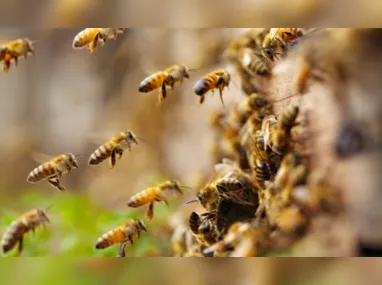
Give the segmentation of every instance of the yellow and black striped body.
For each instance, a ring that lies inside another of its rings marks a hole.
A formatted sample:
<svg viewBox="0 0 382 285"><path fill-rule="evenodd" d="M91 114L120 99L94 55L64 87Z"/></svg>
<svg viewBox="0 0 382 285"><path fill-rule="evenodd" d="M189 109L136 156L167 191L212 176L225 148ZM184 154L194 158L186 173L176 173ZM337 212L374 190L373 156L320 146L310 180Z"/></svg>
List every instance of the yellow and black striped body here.
<svg viewBox="0 0 382 285"><path fill-rule="evenodd" d="M27 58L28 54L34 54L34 50L32 42L29 39L25 38L23 39L18 39L10 42L6 44L0 46L0 60L3 61L3 70L4 72L8 72L11 62L12 58L14 60L16 67L18 62L18 58L21 57Z"/></svg>
<svg viewBox="0 0 382 285"><path fill-rule="evenodd" d="M216 209L217 202L218 198L218 193L216 187L214 183L209 183L198 192L197 197L197 198L201 204L205 209L210 210Z"/></svg>
<svg viewBox="0 0 382 285"><path fill-rule="evenodd" d="M132 196L127 203L128 206L134 208L142 206L150 203L154 201L160 201L161 199L159 195L161 191L160 187L150 187Z"/></svg>
<svg viewBox="0 0 382 285"><path fill-rule="evenodd" d="M119 144L116 140L112 140L108 142L107 142L94 151L91 155L88 162L89 165L97 165L104 161L104 160L108 158L112 155L113 151Z"/></svg>
<svg viewBox="0 0 382 285"><path fill-rule="evenodd" d="M241 51L240 56L240 60L241 64L246 71L253 76L255 75L259 75L264 76L269 74L268 67L266 63L261 55L261 53L257 54L251 49L247 48L246 48Z"/></svg>
<svg viewBox="0 0 382 285"><path fill-rule="evenodd" d="M89 158L88 163L90 165L97 165L105 160L105 159L110 158L110 168L113 168L116 162L116 158L121 159L123 154L124 150L121 145L122 143L126 143L129 150L131 150L131 146L134 142L134 144L138 144L137 138L133 132L129 130L125 130L114 136L111 140L102 145L93 152Z"/></svg>
<svg viewBox="0 0 382 285"><path fill-rule="evenodd" d="M15 247L17 243L21 240L24 235L25 234L30 230L27 224L26 224L21 220L17 220L11 224L3 235L1 242L1 246L4 253L8 252L9 251Z"/></svg>
<svg viewBox="0 0 382 285"><path fill-rule="evenodd" d="M54 177L60 178L62 174L66 172L70 172L72 167L78 167L76 160L74 155L69 153L63 154L58 156L47 162L39 166L29 173L27 180L30 183L35 183L45 179L48 179Z"/></svg>
<svg viewBox="0 0 382 285"><path fill-rule="evenodd" d="M205 76L197 82L194 88L195 94L199 96L203 96L204 95L209 91L213 89L218 87L219 81L221 80L219 75L212 73L210 73Z"/></svg>
<svg viewBox="0 0 382 285"><path fill-rule="evenodd" d="M302 36L302 32L297 29L299 28L272 28L269 33L272 40L277 40L284 48L286 45L286 44Z"/></svg>
<svg viewBox="0 0 382 285"><path fill-rule="evenodd" d="M140 237L140 233L142 230L146 231L146 228L143 222L139 219L133 219L124 224L119 227L109 231L102 235L97 241L95 247L97 249L104 249L111 246L115 244L120 244L124 243L129 242L133 245L133 237L136 236Z"/></svg>
<svg viewBox="0 0 382 285"><path fill-rule="evenodd" d="M279 128L283 130L288 134L293 126L294 126L296 119L299 113L299 107L297 106L291 105L287 108L285 109L281 116L279 120Z"/></svg>
<svg viewBox="0 0 382 285"><path fill-rule="evenodd" d="M207 74L195 84L194 89L195 94L201 97L199 101L201 105L204 101L204 96L208 91L212 91L216 88L217 89L219 89L219 93L222 104L224 105L222 94L224 88L229 86L230 80L230 75L226 70L222 69L218 69Z"/></svg>
<svg viewBox="0 0 382 285"><path fill-rule="evenodd" d="M269 169L264 161L258 160L256 161L255 174L255 178L257 185L260 189L264 189L265 187L265 186L264 182L270 180L271 173L270 173Z"/></svg>
<svg viewBox="0 0 382 285"><path fill-rule="evenodd" d="M102 28L86 28L80 32L76 35L73 41L72 47L75 49L80 49L86 47L90 48L89 49L90 53L94 52L97 46L100 39L100 32Z"/></svg>
<svg viewBox="0 0 382 285"><path fill-rule="evenodd" d="M8 252L15 247L18 242L19 244L19 253L21 253L23 246L22 242L23 236L31 230L35 230L38 226L42 225L46 222L50 222L44 211L39 209L38 209L27 212L21 218L11 223L11 224L7 229L3 235L1 239L1 246L4 253Z"/></svg>
<svg viewBox="0 0 382 285"><path fill-rule="evenodd" d="M161 88L165 83L168 78L169 74L167 72L163 71L159 71L147 77L141 82L139 86L138 91L142 93L147 93L153 91L154 89Z"/></svg>

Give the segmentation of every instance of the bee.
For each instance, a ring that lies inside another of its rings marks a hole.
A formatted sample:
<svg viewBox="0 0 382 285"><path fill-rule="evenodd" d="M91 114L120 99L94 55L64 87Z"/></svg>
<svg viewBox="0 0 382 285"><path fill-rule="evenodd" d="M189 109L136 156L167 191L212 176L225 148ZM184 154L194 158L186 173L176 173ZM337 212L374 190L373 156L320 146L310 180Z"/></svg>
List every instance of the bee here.
<svg viewBox="0 0 382 285"><path fill-rule="evenodd" d="M288 135L290 132L291 128L298 124L295 123L297 117L299 113L299 107L294 105L289 105L284 111L281 115L279 122L279 129L284 130Z"/></svg>
<svg viewBox="0 0 382 285"><path fill-rule="evenodd" d="M18 57L19 57L23 56L26 60L28 54L34 55L34 51L33 42L27 38L23 38L25 39L18 39L2 45L0 47L0 60L3 61L3 71L7 73L10 67L11 61L13 58L16 67L18 62Z"/></svg>
<svg viewBox="0 0 382 285"><path fill-rule="evenodd" d="M192 212L189 219L189 226L191 231L199 242L204 245L209 246L213 244L217 241L218 237L218 233L216 231L216 221L217 215L216 211L210 211L200 215L195 212Z"/></svg>
<svg viewBox="0 0 382 285"><path fill-rule="evenodd" d="M265 162L259 159L257 161L256 159L255 174L255 180L257 184L257 186L261 189L265 189L265 181L269 181L271 178L271 174Z"/></svg>
<svg viewBox="0 0 382 285"><path fill-rule="evenodd" d="M229 73L226 70L222 69L218 69L207 74L195 84L194 89L195 94L199 96L201 96L199 102L201 105L204 101L205 97L204 97L207 92L211 90L213 92L215 88L219 89L219 93L222 104L224 105L222 94L224 88L229 86L230 81L231 77Z"/></svg>
<svg viewBox="0 0 382 285"><path fill-rule="evenodd" d="M261 52L260 54L258 54L253 50L249 48L246 48L242 49L239 56L241 65L251 76L259 75L261 76L265 76L269 75L269 72L268 67L266 63L261 56Z"/></svg>
<svg viewBox="0 0 382 285"><path fill-rule="evenodd" d="M109 157L109 165L111 169L115 166L116 158L121 159L124 151L122 147L122 143L126 143L130 152L132 143L138 144L137 138L133 132L128 130L124 130L124 131L114 136L112 139L101 146L92 153L88 161L88 165L97 165Z"/></svg>
<svg viewBox="0 0 382 285"><path fill-rule="evenodd" d="M45 228L45 223L51 223L45 211L40 209L36 209L26 213L20 218L12 223L5 232L2 237L1 242L1 246L4 253L8 252L15 247L18 242L18 250L19 256L23 249L23 239L24 235L30 231L34 232L37 227L41 225Z"/></svg>
<svg viewBox="0 0 382 285"><path fill-rule="evenodd" d="M27 178L27 182L31 183L35 183L45 179L47 179L50 184L54 187L61 191L65 191L65 187L60 183L60 179L63 173L70 173L73 167L78 169L78 163L76 159L79 155L74 155L71 153L67 153L55 157L49 161L42 164L30 172Z"/></svg>
<svg viewBox="0 0 382 285"><path fill-rule="evenodd" d="M142 230L147 232L146 227L144 223L141 219L132 219L119 227L109 231L103 234L96 242L95 249L104 249L109 247L115 244L120 244L119 251L119 256L124 256L124 249L129 242L133 246L133 237L136 236L140 239L140 234Z"/></svg>
<svg viewBox="0 0 382 285"><path fill-rule="evenodd" d="M108 39L112 39L117 40L117 35L124 32L125 28L86 28L80 32L76 35L73 41L72 47L75 49L80 49L88 46L90 53L94 53L99 41L103 46Z"/></svg>
<svg viewBox="0 0 382 285"><path fill-rule="evenodd" d="M159 98L159 102L162 103L165 99L167 97L166 86L170 86L173 91L174 84L179 81L181 84L184 79L190 79L189 73L191 70L187 66L183 65L174 65L169 67L162 71L159 71L145 78L140 84L137 90L142 93L147 93L153 91L154 89L161 88L161 92Z"/></svg>
<svg viewBox="0 0 382 285"><path fill-rule="evenodd" d="M295 40L303 35L301 31L297 28L272 28L269 33L264 39L262 46L263 49L262 53L264 57L273 61L274 61L274 58L278 59L277 56L279 53L275 52L279 46L284 52L287 48L287 44Z"/></svg>
<svg viewBox="0 0 382 285"><path fill-rule="evenodd" d="M291 134L291 128L297 125L295 122L297 117L299 113L299 106L290 105L281 115L280 119L278 121L275 116L270 116L266 117L262 123L262 132L264 133L265 147L269 147L273 151L278 154L284 154L288 147L288 142L290 138Z"/></svg>
<svg viewBox="0 0 382 285"><path fill-rule="evenodd" d="M183 191L180 189L187 186L180 186L178 181L173 180L169 180L161 183L154 187L150 187L134 195L128 200L127 205L129 207L135 208L140 207L144 205L149 204L148 209L146 213L147 220L149 221L153 218L154 212L154 202L164 202L168 206L167 198L170 194L175 193L179 197L183 197Z"/></svg>

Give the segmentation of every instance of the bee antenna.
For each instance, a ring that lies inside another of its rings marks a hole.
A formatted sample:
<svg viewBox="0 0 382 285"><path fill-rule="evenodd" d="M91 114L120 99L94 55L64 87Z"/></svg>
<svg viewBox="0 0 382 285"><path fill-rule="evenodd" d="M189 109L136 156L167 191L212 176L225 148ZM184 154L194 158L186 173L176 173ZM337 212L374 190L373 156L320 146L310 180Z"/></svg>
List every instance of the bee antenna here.
<svg viewBox="0 0 382 285"><path fill-rule="evenodd" d="M286 99L299 95L299 93L294 93L294 94L287 96L278 100L271 102L274 103L280 102Z"/></svg>
<svg viewBox="0 0 382 285"><path fill-rule="evenodd" d="M40 42L40 40L31 40L31 43L34 44Z"/></svg>
<svg viewBox="0 0 382 285"><path fill-rule="evenodd" d="M193 202L198 202L198 200L196 199L189 201L185 204L195 203Z"/></svg>
<svg viewBox="0 0 382 285"><path fill-rule="evenodd" d="M193 188L189 186L185 186L183 185L181 186L180 187L180 188L191 189Z"/></svg>
<svg viewBox="0 0 382 285"><path fill-rule="evenodd" d="M190 69L187 71L191 72L195 72L201 69Z"/></svg>
<svg viewBox="0 0 382 285"><path fill-rule="evenodd" d="M238 90L240 90L240 89L234 80L231 79L231 81Z"/></svg>
<svg viewBox="0 0 382 285"><path fill-rule="evenodd" d="M55 204L51 204L45 208L45 212L48 212L54 205Z"/></svg>
<svg viewBox="0 0 382 285"><path fill-rule="evenodd" d="M75 157L76 158L80 157L81 155L80 154L76 154Z"/></svg>
<svg viewBox="0 0 382 285"><path fill-rule="evenodd" d="M139 139L142 143L146 143L147 142L143 139L139 137L136 138Z"/></svg>

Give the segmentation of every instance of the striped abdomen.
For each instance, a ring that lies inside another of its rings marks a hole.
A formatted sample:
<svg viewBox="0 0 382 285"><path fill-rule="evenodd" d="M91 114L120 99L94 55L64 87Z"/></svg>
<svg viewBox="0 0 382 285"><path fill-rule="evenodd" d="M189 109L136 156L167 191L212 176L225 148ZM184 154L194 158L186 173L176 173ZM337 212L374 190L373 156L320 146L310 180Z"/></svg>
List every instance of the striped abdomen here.
<svg viewBox="0 0 382 285"><path fill-rule="evenodd" d="M39 166L32 171L30 173L27 178L27 181L33 183L37 182L50 177L56 174L56 169L55 165L51 162L47 162Z"/></svg>
<svg viewBox="0 0 382 285"><path fill-rule="evenodd" d="M271 175L268 168L265 163L266 162L257 162L255 169L256 174L255 178L257 183L259 187L264 188L264 181L269 180Z"/></svg>
<svg viewBox="0 0 382 285"><path fill-rule="evenodd" d="M127 203L128 206L131 207L135 208L149 203L153 201L157 198L158 188L154 187L150 188L149 188L138 193L131 197Z"/></svg>
<svg viewBox="0 0 382 285"><path fill-rule="evenodd" d="M29 229L25 224L20 221L16 221L11 224L3 235L1 241L1 246L4 253L5 253L11 250L18 243L21 238Z"/></svg>
<svg viewBox="0 0 382 285"><path fill-rule="evenodd" d="M299 113L299 107L297 106L290 106L284 111L280 119L281 128L287 131L288 131L292 128L295 121Z"/></svg>
<svg viewBox="0 0 382 285"><path fill-rule="evenodd" d="M147 77L141 82L139 86L138 91L142 93L147 93L157 88L161 87L164 81L167 80L168 76L168 73L163 71L159 71L161 72L157 72Z"/></svg>
<svg viewBox="0 0 382 285"><path fill-rule="evenodd" d="M109 231L104 234L97 240L96 245L96 249L103 249L111 246L118 243L121 243L127 240L127 236L124 230L120 227Z"/></svg>
<svg viewBox="0 0 382 285"><path fill-rule="evenodd" d="M256 74L261 75L268 75L268 69L266 64L265 61L259 58L255 58L248 64L247 68Z"/></svg>
<svg viewBox="0 0 382 285"><path fill-rule="evenodd" d="M193 234L197 235L199 232L199 227L201 223L201 221L199 216L196 212L192 212L189 218L189 227Z"/></svg>
<svg viewBox="0 0 382 285"><path fill-rule="evenodd" d="M214 74L209 74L207 75L198 81L194 87L194 91L196 95L202 96L210 90L216 87L216 85L218 82L220 77L218 75Z"/></svg>
<svg viewBox="0 0 382 285"><path fill-rule="evenodd" d="M73 43L73 48L80 48L85 46L89 44L93 41L100 30L100 28L88 28L86 29L85 29L75 36Z"/></svg>
<svg viewBox="0 0 382 285"><path fill-rule="evenodd" d="M116 145L117 144L112 141L105 143L92 153L89 159L88 164L91 165L96 165L100 163L111 156L112 152Z"/></svg>

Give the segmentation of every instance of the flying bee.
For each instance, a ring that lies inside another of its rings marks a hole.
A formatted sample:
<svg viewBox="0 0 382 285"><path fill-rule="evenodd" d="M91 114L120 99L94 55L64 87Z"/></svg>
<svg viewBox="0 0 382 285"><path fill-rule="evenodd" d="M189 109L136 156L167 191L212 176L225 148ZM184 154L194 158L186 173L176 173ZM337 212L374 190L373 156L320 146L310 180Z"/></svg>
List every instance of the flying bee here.
<svg viewBox="0 0 382 285"><path fill-rule="evenodd" d="M222 69L218 69L207 74L195 84L194 89L195 94L199 96L201 96L199 102L201 104L203 103L205 98L205 94L209 91L213 92L215 88L219 89L219 93L222 104L224 105L222 94L224 88L229 86L230 81L231 77L229 73L226 70Z"/></svg>
<svg viewBox="0 0 382 285"><path fill-rule="evenodd" d="M104 45L108 39L112 39L116 40L118 34L124 33L124 28L86 28L80 32L76 35L73 41L72 47L75 49L81 49L87 46L91 54L94 52L99 42Z"/></svg>
<svg viewBox="0 0 382 285"><path fill-rule="evenodd" d="M0 61L3 61L3 71L7 73L10 67L11 61L13 59L15 63L15 66L17 66L18 60L18 58L22 56L26 59L28 55L29 54L34 55L34 50L33 43L35 43L27 38L23 38L25 39L18 39L2 45L0 47Z"/></svg>
<svg viewBox="0 0 382 285"><path fill-rule="evenodd" d="M123 257L125 255L124 252L125 247L129 243L133 246L133 237L136 236L140 239L140 234L142 230L147 231L145 225L143 221L139 219L132 219L119 227L111 230L103 234L97 241L95 247L97 249L104 249L109 247L115 244L120 244L119 251L119 256Z"/></svg>
<svg viewBox="0 0 382 285"><path fill-rule="evenodd" d="M287 44L295 40L303 35L301 31L297 28L272 28L269 33L265 38L262 45L263 50L262 53L264 57L273 61L274 61L274 58L278 59L276 55L280 54L276 52L279 46L284 52L287 48Z"/></svg>
<svg viewBox="0 0 382 285"><path fill-rule="evenodd" d="M124 131L116 135L110 140L101 146L92 153L88 161L88 165L97 165L102 162L109 157L109 162L110 168L114 168L117 159L121 159L124 151L122 144L123 143L127 144L129 151L131 151L131 146L133 143L138 144L137 138L133 132L128 130L124 130Z"/></svg>
<svg viewBox="0 0 382 285"><path fill-rule="evenodd" d="M168 207L167 197L171 194L175 194L179 197L183 197L183 191L180 189L187 186L180 186L179 182L174 180L170 180L161 183L154 187L150 187L134 195L128 200L127 205L129 207L135 208L140 207L144 205L149 204L148 209L146 213L147 220L149 221L153 218L154 212L154 202L164 202Z"/></svg>
<svg viewBox="0 0 382 285"><path fill-rule="evenodd" d="M40 209L36 209L26 213L20 218L12 223L5 232L2 237L1 242L1 246L4 253L8 252L12 249L18 244L18 254L20 255L23 249L23 239L24 235L30 231L34 232L37 227L41 225L45 228L45 223L51 223L45 211Z"/></svg>
<svg viewBox="0 0 382 285"><path fill-rule="evenodd" d="M74 155L71 153L67 153L55 157L49 161L42 164L30 172L27 178L27 182L34 183L47 179L50 184L54 187L61 191L65 191L65 187L60 183L60 179L64 173L70 173L73 167L78 169L78 163L76 159L79 155Z"/></svg>
<svg viewBox="0 0 382 285"><path fill-rule="evenodd" d="M194 70L189 68L184 65L174 65L169 67L162 71L159 71L145 78L140 84L137 90L142 93L147 93L153 91L154 89L161 88L161 90L159 98L159 102L162 103L167 96L166 86L170 86L173 91L174 84L178 82L182 83L183 79L190 79L189 73Z"/></svg>

